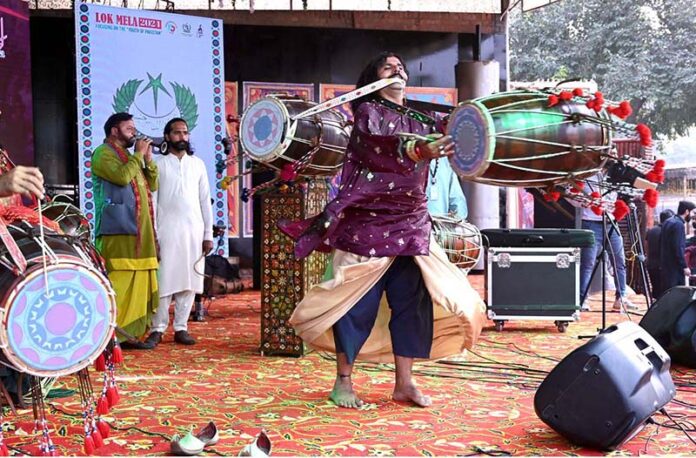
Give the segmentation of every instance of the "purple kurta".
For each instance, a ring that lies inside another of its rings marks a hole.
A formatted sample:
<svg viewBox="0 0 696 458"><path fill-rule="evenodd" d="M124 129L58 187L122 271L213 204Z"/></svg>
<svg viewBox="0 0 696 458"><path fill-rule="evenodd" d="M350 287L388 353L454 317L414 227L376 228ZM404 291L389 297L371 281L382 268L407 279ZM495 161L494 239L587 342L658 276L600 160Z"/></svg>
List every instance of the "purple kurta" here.
<svg viewBox="0 0 696 458"><path fill-rule="evenodd" d="M412 133L425 135L433 132L433 127L410 118L375 102L363 102L354 115L354 125L343 167L340 190L336 198L327 205L322 213L313 218L297 222L282 221L279 225L281 229L296 240L295 254L299 259L308 256L313 250L328 251L333 248L364 256L380 257L428 255L431 227L425 191L428 172L428 161L414 162L400 150L402 141L397 133Z"/></svg>

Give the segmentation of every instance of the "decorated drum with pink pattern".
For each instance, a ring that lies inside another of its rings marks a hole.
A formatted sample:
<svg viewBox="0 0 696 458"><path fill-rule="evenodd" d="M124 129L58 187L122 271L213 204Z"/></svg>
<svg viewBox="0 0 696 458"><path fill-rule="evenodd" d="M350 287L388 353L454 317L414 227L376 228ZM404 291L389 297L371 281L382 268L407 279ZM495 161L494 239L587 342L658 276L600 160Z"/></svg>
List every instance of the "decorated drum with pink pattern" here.
<svg viewBox="0 0 696 458"><path fill-rule="evenodd" d="M29 266L22 276L7 270L0 272L0 286L3 290L3 317L0 329L0 346L9 363L20 371L39 376L58 376L73 373L91 364L102 352L111 338L116 316L115 296L107 278L85 262L79 261L81 257L52 253L45 269L41 258L28 259Z"/></svg>

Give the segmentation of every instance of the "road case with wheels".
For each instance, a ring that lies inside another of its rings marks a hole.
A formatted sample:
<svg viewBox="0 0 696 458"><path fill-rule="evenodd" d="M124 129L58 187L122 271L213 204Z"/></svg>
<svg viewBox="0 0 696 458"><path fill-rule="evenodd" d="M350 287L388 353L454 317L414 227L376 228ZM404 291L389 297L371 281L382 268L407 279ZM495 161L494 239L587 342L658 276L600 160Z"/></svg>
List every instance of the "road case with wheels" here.
<svg viewBox="0 0 696 458"><path fill-rule="evenodd" d="M496 330L501 331L508 320L544 320L553 321L560 332L565 332L570 321L579 321L579 304L580 248L594 245L593 231L562 229L532 229L524 230L488 229L482 231L486 255L485 280L488 317L494 321Z"/></svg>

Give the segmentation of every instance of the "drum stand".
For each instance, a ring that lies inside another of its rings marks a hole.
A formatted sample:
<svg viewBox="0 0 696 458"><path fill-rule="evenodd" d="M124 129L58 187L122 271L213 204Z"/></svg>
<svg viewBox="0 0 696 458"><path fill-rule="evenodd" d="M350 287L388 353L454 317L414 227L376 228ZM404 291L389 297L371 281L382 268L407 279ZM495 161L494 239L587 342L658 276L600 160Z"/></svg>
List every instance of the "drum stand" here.
<svg viewBox="0 0 696 458"><path fill-rule="evenodd" d="M630 202L628 203L630 211L628 217L628 230L631 247L635 247L638 252L635 256L639 263L639 270L641 282L646 299L646 304L649 309L652 305L653 299L651 295L651 291L649 287L647 271L645 264L646 257L644 250L638 222L637 208L634 202Z"/></svg>

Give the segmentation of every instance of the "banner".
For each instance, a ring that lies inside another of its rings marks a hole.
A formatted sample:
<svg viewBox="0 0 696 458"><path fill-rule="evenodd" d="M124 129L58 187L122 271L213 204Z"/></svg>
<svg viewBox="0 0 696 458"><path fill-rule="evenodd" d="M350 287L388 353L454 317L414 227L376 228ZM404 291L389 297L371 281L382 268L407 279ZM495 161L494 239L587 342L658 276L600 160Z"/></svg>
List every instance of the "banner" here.
<svg viewBox="0 0 696 458"><path fill-rule="evenodd" d="M30 53L29 12L28 2L21 0L4 0L0 6L0 142L10 155L13 162L25 165L32 165L34 161L32 99Z"/></svg>
<svg viewBox="0 0 696 458"><path fill-rule="evenodd" d="M139 132L157 140L162 139L164 126L169 119L179 117L186 119L190 133L190 141L195 152L206 164L213 202L214 224L228 226L227 193L222 190L220 184L224 172L216 173L216 164L225 159L222 141L226 134L224 96L222 20L151 11L111 7L94 4L75 3L78 113L78 143L80 170L80 200L82 209L89 221L93 221L94 208L90 167L93 150L104 141L103 126L107 118L115 112L128 112L134 116L135 125ZM227 243L218 248L218 254L227 255Z"/></svg>
<svg viewBox="0 0 696 458"><path fill-rule="evenodd" d="M265 96L273 94L285 94L293 96L298 96L309 101L314 101L314 84L279 83L257 82L243 82L243 109L245 110L249 105ZM253 237L253 204L251 199L244 203L243 214L243 237ZM245 173L243 181L243 187L247 189L252 189L252 182L251 173ZM244 171L249 172L246 162L244 160Z"/></svg>

